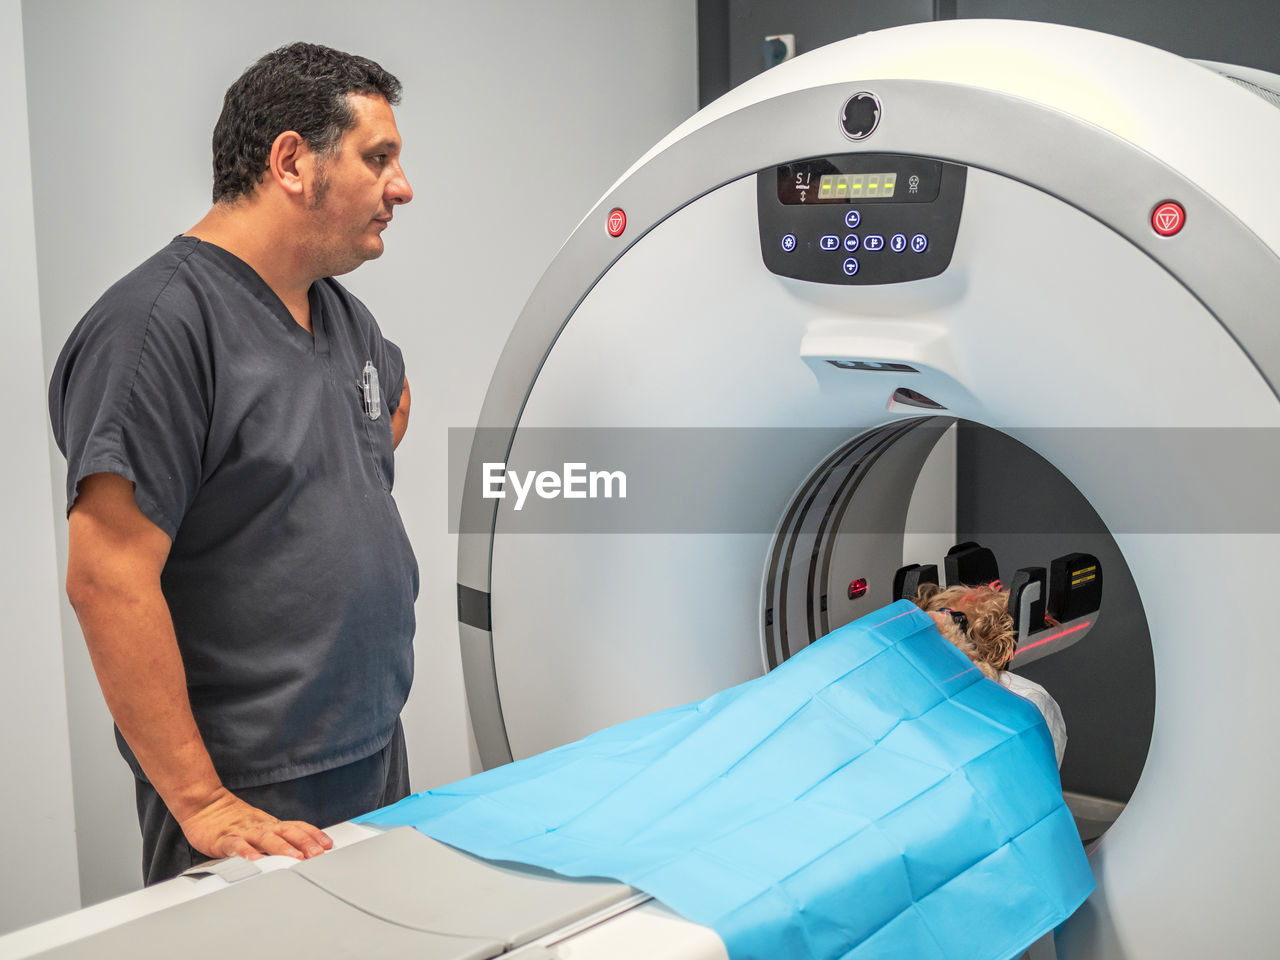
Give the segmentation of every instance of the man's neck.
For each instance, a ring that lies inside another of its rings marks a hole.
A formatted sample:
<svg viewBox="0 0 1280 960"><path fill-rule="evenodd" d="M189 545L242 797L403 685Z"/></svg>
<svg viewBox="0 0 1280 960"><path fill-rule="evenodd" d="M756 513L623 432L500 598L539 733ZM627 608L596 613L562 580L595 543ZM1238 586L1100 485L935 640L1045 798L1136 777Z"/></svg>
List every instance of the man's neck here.
<svg viewBox="0 0 1280 960"><path fill-rule="evenodd" d="M279 298L299 325L312 333L308 290L316 279L306 267L304 257L290 242L289 231L280 227L278 219L253 198L244 198L233 204L218 203L196 224L184 234L219 246L247 263Z"/></svg>

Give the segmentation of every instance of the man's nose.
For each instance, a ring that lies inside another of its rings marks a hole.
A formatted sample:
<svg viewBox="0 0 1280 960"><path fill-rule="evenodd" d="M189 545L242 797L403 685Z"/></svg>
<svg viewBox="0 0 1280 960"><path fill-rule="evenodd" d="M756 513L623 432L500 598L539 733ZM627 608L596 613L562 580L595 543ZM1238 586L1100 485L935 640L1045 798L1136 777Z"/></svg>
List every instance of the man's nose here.
<svg viewBox="0 0 1280 960"><path fill-rule="evenodd" d="M386 195L391 204L404 204L410 202L413 198L413 191L402 168L397 162L395 174L388 183Z"/></svg>

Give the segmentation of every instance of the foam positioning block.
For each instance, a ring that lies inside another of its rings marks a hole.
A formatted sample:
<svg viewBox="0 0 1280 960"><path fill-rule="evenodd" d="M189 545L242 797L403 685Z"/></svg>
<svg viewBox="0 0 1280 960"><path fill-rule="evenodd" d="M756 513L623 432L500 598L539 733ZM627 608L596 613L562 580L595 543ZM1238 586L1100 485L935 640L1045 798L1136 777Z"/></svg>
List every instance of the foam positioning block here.
<svg viewBox="0 0 1280 960"><path fill-rule="evenodd" d="M571 876L611 877L645 891L692 920L715 928L733 958L882 958L1008 960L1067 918L1095 886L1071 814L1064 804L1050 735L1037 708L982 676L967 658L941 637L930 618L907 601L900 601L836 630L763 677L697 702L611 727L572 744L410 798L361 818L366 823L411 825L436 839L482 857L530 864Z"/></svg>

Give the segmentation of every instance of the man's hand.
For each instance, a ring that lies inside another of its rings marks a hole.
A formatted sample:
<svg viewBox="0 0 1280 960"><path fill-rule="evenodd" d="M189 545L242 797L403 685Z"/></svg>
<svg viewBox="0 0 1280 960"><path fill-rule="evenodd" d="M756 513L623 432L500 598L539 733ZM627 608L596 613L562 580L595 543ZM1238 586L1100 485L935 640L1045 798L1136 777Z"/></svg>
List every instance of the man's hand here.
<svg viewBox="0 0 1280 960"><path fill-rule="evenodd" d="M224 788L219 788L206 805L178 822L192 848L211 858L238 856L253 860L265 855L279 855L301 859L314 857L333 847L333 841L321 830L303 821L282 821L240 799Z"/></svg>
<svg viewBox="0 0 1280 960"><path fill-rule="evenodd" d="M396 410L392 415L391 423L393 444L393 451L399 444L407 430L411 401L409 385L406 375L404 382L400 400Z"/></svg>

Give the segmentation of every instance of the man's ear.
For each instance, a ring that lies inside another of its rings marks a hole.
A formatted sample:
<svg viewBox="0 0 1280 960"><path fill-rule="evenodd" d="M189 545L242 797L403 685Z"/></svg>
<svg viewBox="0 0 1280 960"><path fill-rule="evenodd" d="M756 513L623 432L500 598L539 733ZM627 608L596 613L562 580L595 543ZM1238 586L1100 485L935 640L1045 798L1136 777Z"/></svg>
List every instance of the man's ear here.
<svg viewBox="0 0 1280 960"><path fill-rule="evenodd" d="M287 130L278 135L273 143L269 157L268 178L291 196L299 198L305 196L307 183L315 173L315 156L298 132Z"/></svg>

